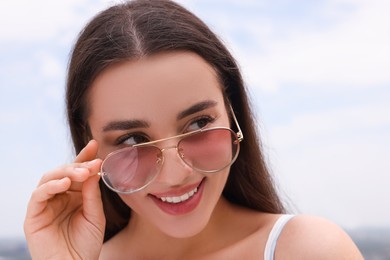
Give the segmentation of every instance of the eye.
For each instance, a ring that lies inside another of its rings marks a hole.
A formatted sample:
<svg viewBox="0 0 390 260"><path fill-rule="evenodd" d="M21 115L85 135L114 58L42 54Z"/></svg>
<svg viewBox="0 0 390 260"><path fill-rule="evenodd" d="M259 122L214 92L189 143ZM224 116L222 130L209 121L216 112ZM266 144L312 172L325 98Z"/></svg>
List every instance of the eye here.
<svg viewBox="0 0 390 260"><path fill-rule="evenodd" d="M116 143L118 145L124 145L129 146L147 142L149 142L149 139L144 135L140 133L131 133L123 136L119 137Z"/></svg>
<svg viewBox="0 0 390 260"><path fill-rule="evenodd" d="M198 118L197 118L190 123L186 130L189 132L195 131L206 127L207 126L211 123L215 121L215 118L213 118L209 116L203 116Z"/></svg>

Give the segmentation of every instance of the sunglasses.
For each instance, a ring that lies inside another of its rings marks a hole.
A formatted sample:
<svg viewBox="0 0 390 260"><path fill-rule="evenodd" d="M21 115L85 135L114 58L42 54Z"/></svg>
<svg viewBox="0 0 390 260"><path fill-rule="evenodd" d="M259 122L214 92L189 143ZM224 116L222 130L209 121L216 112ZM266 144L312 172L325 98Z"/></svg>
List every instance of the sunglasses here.
<svg viewBox="0 0 390 260"><path fill-rule="evenodd" d="M216 173L232 165L238 156L239 152L239 144L243 139L243 135L233 111L232 112L233 118L238 130L237 134L229 128L223 127L204 128L194 131L166 138L144 143L134 145L120 149L109 154L102 163L100 174L105 185L114 192L125 194L130 194L142 190L150 184L160 172L164 161L163 152L169 149L176 149L177 154L184 164L196 171L205 174L209 174ZM166 140L178 139L177 145L164 148L160 148L155 145Z"/></svg>

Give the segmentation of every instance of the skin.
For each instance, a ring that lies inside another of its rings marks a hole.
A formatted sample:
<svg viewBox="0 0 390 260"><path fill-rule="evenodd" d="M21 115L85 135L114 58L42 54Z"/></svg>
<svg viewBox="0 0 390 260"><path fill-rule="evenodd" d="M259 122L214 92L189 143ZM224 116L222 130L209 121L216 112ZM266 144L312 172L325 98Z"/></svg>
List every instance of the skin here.
<svg viewBox="0 0 390 260"><path fill-rule="evenodd" d="M34 259L95 259L98 257L102 243L105 221L98 183L99 177L97 174L101 163L100 159L95 160L98 147L97 141L91 141L80 153L76 158L73 164L63 166L49 172L42 177L36 189L33 193L29 202L24 225L24 229L31 257Z"/></svg>
<svg viewBox="0 0 390 260"><path fill-rule="evenodd" d="M203 127L229 126L229 120L220 85L214 70L199 56L186 52L158 54L138 60L125 62L111 66L100 74L93 83L89 96L91 113L88 121L94 138L78 156L74 164L62 167L45 175L31 197L25 223L25 233L33 259L59 255L85 259L197 259L261 259L268 235L279 215L263 213L231 204L221 194L229 173L229 167L216 174L204 175L194 171L182 162L173 148L164 152L165 161L159 174L153 182L143 190L130 195L120 195L122 199L132 210L132 216L128 226L103 245L101 244L104 227L104 218L96 175L101 163L100 159L87 164L96 157L104 158L111 152L132 143L136 140L147 141L170 137ZM296 216L285 226L277 245L275 259L363 259L349 237L337 226L325 220L307 216ZM178 215L168 214L155 205L152 196L176 194L187 191L189 186L202 182L203 188L200 203L189 213ZM197 104L207 105L180 118L177 116ZM170 147L178 144L176 139L157 144L161 148ZM135 134L137 138L127 138L124 144L118 144L117 140ZM113 122L122 122L122 128L111 127Z"/></svg>

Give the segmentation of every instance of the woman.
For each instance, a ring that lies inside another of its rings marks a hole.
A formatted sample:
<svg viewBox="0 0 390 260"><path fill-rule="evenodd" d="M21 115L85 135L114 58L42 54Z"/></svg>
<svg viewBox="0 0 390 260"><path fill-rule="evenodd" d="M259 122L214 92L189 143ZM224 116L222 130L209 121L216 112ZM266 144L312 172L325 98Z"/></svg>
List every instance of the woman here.
<svg viewBox="0 0 390 260"><path fill-rule="evenodd" d="M182 7L170 1L162 0L153 1L139 0L116 5L97 15L82 31L75 45L69 66L67 86L67 109L70 128L77 156L74 163L54 170L44 175L29 202L24 228L32 258L103 259L234 259L240 257L247 259L329 259L360 259L361 255L349 237L333 223L315 217L286 215L263 159L241 74L235 61L225 47L203 22Z"/></svg>

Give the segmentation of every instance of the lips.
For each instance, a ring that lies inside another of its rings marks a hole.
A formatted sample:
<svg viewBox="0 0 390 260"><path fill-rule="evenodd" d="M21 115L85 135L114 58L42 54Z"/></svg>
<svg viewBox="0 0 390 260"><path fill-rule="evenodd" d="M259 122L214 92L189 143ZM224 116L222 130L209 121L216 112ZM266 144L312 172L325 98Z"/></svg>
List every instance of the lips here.
<svg viewBox="0 0 390 260"><path fill-rule="evenodd" d="M204 179L198 184L194 184L178 190L173 191L160 194L150 194L152 199L156 204L162 211L171 215L181 215L186 214L190 212L196 208L200 201L202 196L205 179Z"/></svg>

